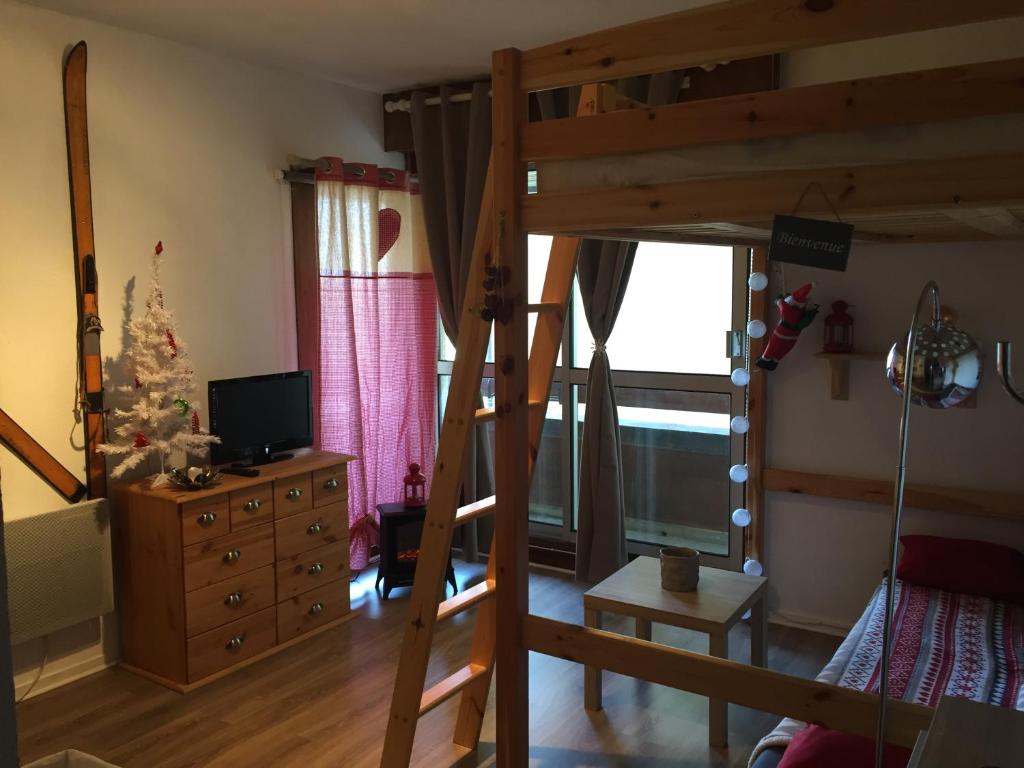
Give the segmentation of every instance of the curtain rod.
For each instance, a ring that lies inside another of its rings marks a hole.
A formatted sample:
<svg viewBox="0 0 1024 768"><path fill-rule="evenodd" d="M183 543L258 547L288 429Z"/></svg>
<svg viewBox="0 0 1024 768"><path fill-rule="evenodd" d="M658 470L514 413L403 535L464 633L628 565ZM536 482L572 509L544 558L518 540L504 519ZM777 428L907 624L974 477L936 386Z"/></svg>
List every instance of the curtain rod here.
<svg viewBox="0 0 1024 768"><path fill-rule="evenodd" d="M411 108L411 100L407 99L399 99L385 102L384 108L387 113L400 112L409 112ZM472 100L472 93L467 92L465 93L458 93L449 97L449 103L454 103L467 102ZM437 106L441 104L441 100L440 96L426 98L424 102L425 106Z"/></svg>
<svg viewBox="0 0 1024 768"><path fill-rule="evenodd" d="M306 158L292 154L287 154L286 160L291 170L295 171L312 170L317 170L328 173L331 169L330 161L324 157L313 159Z"/></svg>

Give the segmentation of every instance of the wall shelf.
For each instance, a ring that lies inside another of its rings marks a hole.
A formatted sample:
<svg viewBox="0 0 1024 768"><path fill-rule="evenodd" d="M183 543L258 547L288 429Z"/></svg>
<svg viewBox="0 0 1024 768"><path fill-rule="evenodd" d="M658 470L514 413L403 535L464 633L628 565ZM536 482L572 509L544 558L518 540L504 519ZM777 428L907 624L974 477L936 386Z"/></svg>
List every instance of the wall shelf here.
<svg viewBox="0 0 1024 768"><path fill-rule="evenodd" d="M875 351L877 352L862 352L840 353L818 352L815 357L827 361L830 369L831 399L836 400L849 400L849 366L851 361L885 361L887 352Z"/></svg>

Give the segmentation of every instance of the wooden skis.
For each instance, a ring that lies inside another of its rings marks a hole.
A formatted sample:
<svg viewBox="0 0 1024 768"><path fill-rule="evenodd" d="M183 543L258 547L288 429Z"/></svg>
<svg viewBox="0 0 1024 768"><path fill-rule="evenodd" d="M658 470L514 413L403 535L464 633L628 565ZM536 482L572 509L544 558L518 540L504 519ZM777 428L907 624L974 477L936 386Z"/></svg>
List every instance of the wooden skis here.
<svg viewBox="0 0 1024 768"><path fill-rule="evenodd" d="M84 412L87 489L90 499L106 496L106 469L104 456L96 450L105 437L105 417L100 346L101 325L98 310L97 276L95 263L86 99L87 48L85 41L79 41L68 54L64 67L64 95L67 148L79 324L80 406Z"/></svg>
<svg viewBox="0 0 1024 768"><path fill-rule="evenodd" d="M4 411L0 408L0 440L69 502L77 502L85 495L86 489L76 476L65 467L35 440Z"/></svg>

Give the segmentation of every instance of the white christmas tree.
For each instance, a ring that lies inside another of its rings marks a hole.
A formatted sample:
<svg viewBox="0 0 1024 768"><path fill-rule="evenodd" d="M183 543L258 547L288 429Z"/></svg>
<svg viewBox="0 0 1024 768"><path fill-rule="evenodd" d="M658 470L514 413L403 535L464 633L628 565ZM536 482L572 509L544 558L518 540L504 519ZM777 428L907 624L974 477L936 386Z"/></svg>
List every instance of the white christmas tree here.
<svg viewBox="0 0 1024 768"><path fill-rule="evenodd" d="M200 430L196 401L191 400L194 374L188 364L184 346L175 333L173 314L165 308L160 276L163 247L159 241L154 250L151 267L151 282L144 315L131 321L129 327L131 342L127 355L134 378L132 383L118 389L135 400L128 410L117 408L112 414L120 423L113 430L119 439L101 444L98 449L107 455L125 457L110 473L115 480L155 455L159 458L160 472L152 481L153 488L168 483L167 460L173 451L204 448L220 439Z"/></svg>

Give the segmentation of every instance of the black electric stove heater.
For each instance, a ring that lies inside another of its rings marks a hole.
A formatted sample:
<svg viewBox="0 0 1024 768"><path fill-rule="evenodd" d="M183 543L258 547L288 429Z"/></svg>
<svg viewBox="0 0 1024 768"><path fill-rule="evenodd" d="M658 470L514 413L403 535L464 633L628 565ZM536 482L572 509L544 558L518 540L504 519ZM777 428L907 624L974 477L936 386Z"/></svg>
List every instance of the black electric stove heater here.
<svg viewBox="0 0 1024 768"><path fill-rule="evenodd" d="M380 559L375 588L383 581L383 599L387 600L392 589L396 587L411 586L414 580L426 507L408 508L401 503L377 505L380 521ZM459 592L449 552L446 578L455 593Z"/></svg>

